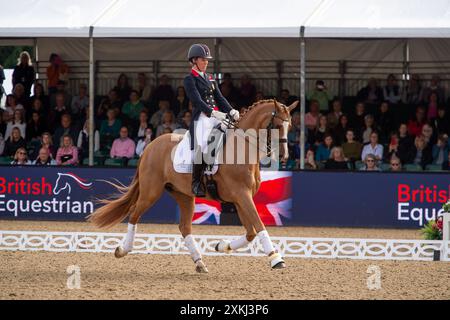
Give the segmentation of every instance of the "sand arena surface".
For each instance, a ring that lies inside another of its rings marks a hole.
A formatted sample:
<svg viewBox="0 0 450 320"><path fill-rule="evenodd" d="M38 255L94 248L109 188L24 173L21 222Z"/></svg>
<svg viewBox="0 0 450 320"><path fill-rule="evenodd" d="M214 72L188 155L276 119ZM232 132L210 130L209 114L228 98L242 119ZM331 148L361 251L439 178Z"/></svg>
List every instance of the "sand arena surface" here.
<svg viewBox="0 0 450 320"><path fill-rule="evenodd" d="M209 268L210 274L195 274L193 263L188 255L129 255L122 259L115 259L112 253L66 253L40 252L14 252L0 251L0 299L280 299L450 299L450 262L383 261L286 258L287 268L283 270L270 270L268 258L222 256L218 257L205 256L204 260ZM275 236L421 239L418 230L397 230L375 229L274 227L268 229L270 234ZM0 220L0 230L101 231L86 223L31 221L10 221ZM209 226L194 226L194 234L214 234L241 235L245 230L241 227ZM177 225L158 225L142 224L138 226L138 233L178 233ZM67 267L71 265L79 265L81 273L81 288L70 290L66 286L68 276ZM370 275L367 270L370 265L379 266L381 273L381 290L368 290L367 280ZM126 225L122 224L106 232L126 232Z"/></svg>

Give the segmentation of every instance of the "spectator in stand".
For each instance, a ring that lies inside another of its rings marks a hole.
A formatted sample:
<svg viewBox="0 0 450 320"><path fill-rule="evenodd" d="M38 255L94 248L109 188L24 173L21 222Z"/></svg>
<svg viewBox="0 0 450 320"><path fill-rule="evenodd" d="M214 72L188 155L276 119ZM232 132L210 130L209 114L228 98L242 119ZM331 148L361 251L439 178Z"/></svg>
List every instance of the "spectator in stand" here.
<svg viewBox="0 0 450 320"><path fill-rule="evenodd" d="M330 129L329 129L327 121L327 117L323 115L320 115L317 127L313 130L310 130L308 133L309 139L308 143L311 145L315 145L317 146L321 144L324 140L325 135L331 135Z"/></svg>
<svg viewBox="0 0 450 320"><path fill-rule="evenodd" d="M31 163L36 166L41 166L56 165L56 161L53 159L52 158L48 148L42 147L39 149L39 153L37 158Z"/></svg>
<svg viewBox="0 0 450 320"><path fill-rule="evenodd" d="M18 148L26 148L26 142L24 138L21 135L20 129L16 127L15 126L12 130L11 134L7 139L5 143L5 147L3 152L3 156L12 157L14 156Z"/></svg>
<svg viewBox="0 0 450 320"><path fill-rule="evenodd" d="M407 127L408 125L408 130L409 134L415 137L421 134L423 125L426 123L425 112L425 108L419 105L416 109L415 119L409 121Z"/></svg>
<svg viewBox="0 0 450 320"><path fill-rule="evenodd" d="M150 120L150 124L151 124L153 128L157 128L161 123L162 117L165 112L171 110L170 107L170 102L166 100L161 100L158 102L158 106L159 110L155 113L153 115Z"/></svg>
<svg viewBox="0 0 450 320"><path fill-rule="evenodd" d="M368 80L368 85L360 90L357 94L357 99L362 102L366 104L373 105L378 105L382 100L383 102L383 91L378 85L376 79L372 78Z"/></svg>
<svg viewBox="0 0 450 320"><path fill-rule="evenodd" d="M448 135L444 134L438 136L437 142L434 146L433 144L432 153L433 161L432 163L436 165L443 165L447 158L448 158L449 148L448 139Z"/></svg>
<svg viewBox="0 0 450 320"><path fill-rule="evenodd" d="M390 159L390 166L389 170L395 172L397 172L402 171L402 166L401 161L397 156L393 155Z"/></svg>
<svg viewBox="0 0 450 320"><path fill-rule="evenodd" d="M135 151L135 142L131 139L128 136L128 129L126 126L122 126L120 130L120 134L119 138L115 139L113 143L112 147L110 151L110 157L113 158L125 158L129 159L133 158Z"/></svg>
<svg viewBox="0 0 450 320"><path fill-rule="evenodd" d="M377 115L377 119L376 121L380 135L380 142L383 144L387 143L388 141L389 134L393 131L395 127L394 124L393 116L389 109L389 103L385 101L381 103L379 112Z"/></svg>
<svg viewBox="0 0 450 320"><path fill-rule="evenodd" d="M294 157L295 159L299 159L299 152L297 155L295 150L298 145L300 141L300 133L301 129L300 120L300 113L295 111L292 115L292 119L291 121L292 123L288 132L288 148L292 154L293 153L294 153Z"/></svg>
<svg viewBox="0 0 450 320"><path fill-rule="evenodd" d="M184 111L180 122L177 127L177 129L182 129L189 130L190 124L192 120L192 114L190 111L186 110L187 111Z"/></svg>
<svg viewBox="0 0 450 320"><path fill-rule="evenodd" d="M402 92L402 101L404 104L412 106L416 106L422 102L423 98L422 99L423 90L420 82L420 78L418 74L413 74Z"/></svg>
<svg viewBox="0 0 450 320"><path fill-rule="evenodd" d="M68 77L69 69L67 65L63 61L59 55L52 53L49 59L50 64L47 68L47 76L48 82L47 86L49 95L51 95L57 92L58 81L68 81Z"/></svg>
<svg viewBox="0 0 450 320"><path fill-rule="evenodd" d="M79 91L78 95L77 95L72 98L70 110L71 115L76 119L85 112L86 108L88 108L89 104L89 98L87 94L87 88L86 84L80 84L79 87Z"/></svg>
<svg viewBox="0 0 450 320"><path fill-rule="evenodd" d="M378 161L382 159L383 159L383 147L382 145L378 143L378 133L373 131L370 135L370 142L364 146L361 155L361 159L365 159L368 154L371 154L375 156Z"/></svg>
<svg viewBox="0 0 450 320"><path fill-rule="evenodd" d="M384 100L388 102L393 105L395 105L399 103L401 99L401 95L402 95L400 88L397 83L397 80L393 74L389 74L387 78L387 82L384 88L383 89L383 94Z"/></svg>
<svg viewBox="0 0 450 320"><path fill-rule="evenodd" d="M378 129L375 123L374 118L371 114L367 114L364 118L364 125L362 129L361 136L363 145L364 144L366 144L370 142L370 137L372 133L372 132L379 131L376 129Z"/></svg>
<svg viewBox="0 0 450 320"><path fill-rule="evenodd" d="M358 102L355 107L355 111L353 115L349 120L350 128L351 126L354 130L355 135L359 141L363 140L362 139L362 131L365 124L365 118L366 114L365 109L365 104L361 102Z"/></svg>
<svg viewBox="0 0 450 320"><path fill-rule="evenodd" d="M423 96L423 101L425 104L429 104L431 95L433 93L435 93L437 97L437 101L438 105L441 105L445 103L445 90L444 88L440 86L440 80L439 76L436 75L432 77L431 81L430 86L424 89Z"/></svg>
<svg viewBox="0 0 450 320"><path fill-rule="evenodd" d="M162 75L159 80L159 84L155 90L152 96L153 101L157 102L161 100L165 100L170 102L174 100L174 91L172 87L169 82L169 79L167 75Z"/></svg>
<svg viewBox="0 0 450 320"><path fill-rule="evenodd" d="M436 136L432 126L430 124L426 123L422 128L422 130L421 134L424 138L426 143L432 145L434 145L437 141L437 134Z"/></svg>
<svg viewBox="0 0 450 320"><path fill-rule="evenodd" d="M230 73L224 73L223 79L221 84L219 86L221 92L224 97L231 103L236 103L238 100L238 91L234 85L232 81L232 78Z"/></svg>
<svg viewBox="0 0 450 320"><path fill-rule="evenodd" d="M315 159L318 163L319 162L323 163L328 160L330 156L330 152L333 147L333 138L330 134L326 134L324 137L324 141L317 148Z"/></svg>
<svg viewBox="0 0 450 320"><path fill-rule="evenodd" d="M327 89L323 80L317 80L315 86L315 88L307 94L307 99L310 100L316 100L318 103L320 112L325 113L327 113L329 109L329 103L332 99L332 95L331 97L327 90Z"/></svg>
<svg viewBox="0 0 450 320"><path fill-rule="evenodd" d="M129 99L132 89L130 85L129 84L128 77L123 73L121 73L118 78L117 83L117 84L113 89L117 94L121 105L123 105Z"/></svg>
<svg viewBox="0 0 450 320"><path fill-rule="evenodd" d="M42 100L38 99L34 99L32 105L31 109L29 113L28 119L31 119L33 113L38 113L41 118L49 117L48 116L48 111L44 110L44 106ZM42 121L45 123L46 123L46 121Z"/></svg>
<svg viewBox="0 0 450 320"><path fill-rule="evenodd" d="M58 165L70 166L74 166L78 165L78 150L76 146L74 146L72 137L68 134L64 134L62 138L61 145L57 150L56 161Z"/></svg>
<svg viewBox="0 0 450 320"><path fill-rule="evenodd" d="M279 102L280 102L285 105L290 105L297 100L298 100L298 97L291 95L288 89L282 89L280 93ZM258 91L257 94L256 101L263 100L264 100L264 96L261 91Z"/></svg>
<svg viewBox="0 0 450 320"><path fill-rule="evenodd" d="M437 134L445 134L449 135L450 133L450 119L447 115L447 114L446 110L444 106L440 106L438 109L437 116L432 122L433 126L436 128Z"/></svg>
<svg viewBox="0 0 450 320"><path fill-rule="evenodd" d="M450 152L449 152L447 160L443 163L442 168L442 170L449 171L450 171Z"/></svg>
<svg viewBox="0 0 450 320"><path fill-rule="evenodd" d="M52 108L50 112L49 119L49 127L50 131L54 131L55 127L54 129L55 124L60 123L61 119L64 114L69 114L69 107L66 106L65 101L64 95L60 93L57 93L56 96L55 100L56 102L56 106Z"/></svg>
<svg viewBox="0 0 450 320"><path fill-rule="evenodd" d="M320 108L319 104L317 100L311 100L310 103L310 110L309 112L305 114L305 125L308 130L313 130L317 127L319 118L321 114L320 115L319 108Z"/></svg>
<svg viewBox="0 0 450 320"><path fill-rule="evenodd" d="M412 149L412 155L413 155L411 163L416 164L420 166L421 166L423 170L426 166L426 165L431 164L433 160L432 153L432 146L426 142L425 137L421 135L417 136L416 136L413 148Z"/></svg>
<svg viewBox="0 0 450 320"><path fill-rule="evenodd" d="M377 157L373 154L368 153L370 154L365 155L364 160L364 166L359 170L364 171L381 171L381 170L378 166L378 161Z"/></svg>
<svg viewBox="0 0 450 320"><path fill-rule="evenodd" d="M307 149L305 156L304 168L307 170L317 170L318 168L318 166L315 160L315 156L314 151L313 149Z"/></svg>
<svg viewBox="0 0 450 320"><path fill-rule="evenodd" d="M183 86L179 86L177 89L177 94L173 104L172 103L173 109L173 113L174 111L175 116L178 116L182 110L187 110L188 108L189 103L189 99L187 98L185 90Z"/></svg>
<svg viewBox="0 0 450 320"><path fill-rule="evenodd" d="M13 161L12 160L11 165L28 165L32 164L31 161L28 160L28 156L26 148L22 147L21 147L16 150Z"/></svg>
<svg viewBox="0 0 450 320"><path fill-rule="evenodd" d="M139 72L137 78L138 82L137 89L140 100L144 103L149 102L152 89L147 83L148 81L147 77L144 72Z"/></svg>
<svg viewBox="0 0 450 320"><path fill-rule="evenodd" d="M347 160L344 155L343 149L340 147L333 147L330 153L330 158L325 162L325 166L324 168L328 170L346 170L350 169L348 167Z"/></svg>
<svg viewBox="0 0 450 320"><path fill-rule="evenodd" d="M26 95L24 86L22 84L18 83L14 86L12 94L16 97L17 104L21 104L26 110L29 109L30 104L30 100L29 96Z"/></svg>
<svg viewBox="0 0 450 320"><path fill-rule="evenodd" d="M50 101L48 96L44 93L44 88L41 83L37 82L35 82L33 89L33 95L30 99L30 102L31 106L34 106L34 101L36 100L40 100L42 104L42 108L43 112L47 113L49 109L50 105Z"/></svg>
<svg viewBox="0 0 450 320"><path fill-rule="evenodd" d="M162 117L161 123L157 128L156 133L156 137L157 137L163 134L163 133L166 128L170 128L172 133L176 128L176 125L174 116L172 112L170 111L165 111Z"/></svg>
<svg viewBox="0 0 450 320"><path fill-rule="evenodd" d="M110 109L114 110L116 118L120 117L122 105L119 98L118 99L118 94L116 90L115 91L114 89L109 91L108 96L104 97L101 101L95 113L96 115L95 119L96 123L97 126L101 125L102 121L106 119L107 119L107 113L109 109Z"/></svg>
<svg viewBox="0 0 450 320"><path fill-rule="evenodd" d="M354 132L351 128L346 131L346 142L342 144L343 153L345 154L348 159L352 162L354 162L361 159L361 155L362 149L363 147L361 143L355 140L355 137Z"/></svg>
<svg viewBox="0 0 450 320"><path fill-rule="evenodd" d="M125 103L122 109L122 113L125 117L124 122L129 125L133 127L138 124L139 120L140 112L146 109L140 100L139 94L137 90L132 90L129 97L129 101Z"/></svg>
<svg viewBox="0 0 450 320"><path fill-rule="evenodd" d="M29 141L38 141L43 133L47 130L45 122L39 112L35 111L33 111L31 118L28 123L26 127L26 140ZM40 100L36 100L34 101L38 101Z"/></svg>
<svg viewBox="0 0 450 320"><path fill-rule="evenodd" d="M5 136L9 137L11 134L13 128L19 128L21 135L25 140L26 136L26 123L24 120L24 115L22 110L20 110L16 109L14 113L14 118L7 122L6 133L5 131Z"/></svg>
<svg viewBox="0 0 450 320"><path fill-rule="evenodd" d="M341 145L345 142L347 130L349 129L349 124L347 115L343 114L339 117L339 118L337 126L334 128L333 133L333 137L334 135L336 145L340 146ZM352 129L352 133L354 133L353 131Z"/></svg>
<svg viewBox="0 0 450 320"><path fill-rule="evenodd" d="M411 154L412 149L414 142L414 140L412 136L408 134L408 129L407 124L403 123L399 126L397 138L398 136L398 143L394 140L389 144L397 144L398 146L394 149L395 154L399 157L402 163L403 164L407 163L413 156Z"/></svg>
<svg viewBox="0 0 450 320"><path fill-rule="evenodd" d="M122 126L122 121L116 118L116 113L114 109L109 109L107 112L107 119L103 120L101 124L100 131L100 135L101 145L107 147L108 149L111 148L113 142L119 135L120 129Z"/></svg>
<svg viewBox="0 0 450 320"><path fill-rule="evenodd" d="M137 131L132 135L138 139L134 139L137 140L145 136L145 131L149 126L150 128L148 113L146 109L144 109L140 112L139 117L139 126L137 127Z"/></svg>
<svg viewBox="0 0 450 320"><path fill-rule="evenodd" d="M429 97L428 107L427 112L427 120L430 121L436 118L437 117L438 103L438 97L436 92L432 92Z"/></svg>
<svg viewBox="0 0 450 320"><path fill-rule="evenodd" d="M144 136L140 138L137 144L136 149L136 153L138 157L141 157L146 146L152 141L153 131L151 127L148 127L145 131L145 132Z"/></svg>
<svg viewBox="0 0 450 320"><path fill-rule="evenodd" d="M84 125L82 129L79 133L77 141L77 148L79 149L79 153L81 160L85 159L89 157L89 121L85 121ZM96 152L100 150L100 138L99 131L94 129L94 142L93 151Z"/></svg>
<svg viewBox="0 0 450 320"><path fill-rule="evenodd" d="M336 127L339 123L340 118L343 114L341 110L342 110L342 105L340 100L335 98L332 102L332 111L327 115L327 119L328 125L331 130L335 129Z"/></svg>
<svg viewBox="0 0 450 320"><path fill-rule="evenodd" d="M25 97L29 97L31 93L31 88L35 79L35 72L31 58L27 50L20 53L17 65L15 67L12 76L12 84L14 88L18 84L22 84L24 88Z"/></svg>
<svg viewBox="0 0 450 320"><path fill-rule="evenodd" d="M6 100L5 108L5 112L3 115L3 120L6 122L13 120L14 116L16 110L21 110L19 111L25 112L23 105L19 104L17 104L17 100L15 96L11 94L8 94Z"/></svg>
<svg viewBox="0 0 450 320"><path fill-rule="evenodd" d="M59 94L64 96L64 104L67 108L69 112L70 110L71 102L72 98L71 94L66 90L66 83L63 81L58 81L57 85L56 90L50 97L50 107L53 108L56 106L56 98Z"/></svg>
<svg viewBox="0 0 450 320"><path fill-rule="evenodd" d="M72 119L70 115L71 114L62 114L60 122L60 126L56 129L53 137L53 141L55 141L56 146L59 147L61 146L61 138L66 135L70 136L72 140L72 142L77 140L79 132L78 131L72 124Z"/></svg>
<svg viewBox="0 0 450 320"><path fill-rule="evenodd" d="M256 87L253 85L249 76L244 74L241 78L239 92L239 100L238 104L241 106L246 106L246 107L250 106L255 102L256 94Z"/></svg>
<svg viewBox="0 0 450 320"><path fill-rule="evenodd" d="M35 147L31 154L30 158L32 159L36 159L39 155L39 153L40 149L44 148L48 149L50 157L55 160L56 156L57 148L54 146L51 134L49 132L45 132L41 135L40 140L40 145Z"/></svg>

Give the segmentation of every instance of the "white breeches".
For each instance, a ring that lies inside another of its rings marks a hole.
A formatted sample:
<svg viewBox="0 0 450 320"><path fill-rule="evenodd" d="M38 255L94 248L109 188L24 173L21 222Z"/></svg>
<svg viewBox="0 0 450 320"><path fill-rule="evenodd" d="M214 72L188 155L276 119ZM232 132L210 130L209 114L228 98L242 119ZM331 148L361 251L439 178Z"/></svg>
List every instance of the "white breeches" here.
<svg viewBox="0 0 450 320"><path fill-rule="evenodd" d="M208 138L213 128L217 125L221 123L220 121L215 118L211 117L208 117L202 112L199 117L199 118L195 123L195 136L197 145L199 146L203 154L207 152L207 148Z"/></svg>

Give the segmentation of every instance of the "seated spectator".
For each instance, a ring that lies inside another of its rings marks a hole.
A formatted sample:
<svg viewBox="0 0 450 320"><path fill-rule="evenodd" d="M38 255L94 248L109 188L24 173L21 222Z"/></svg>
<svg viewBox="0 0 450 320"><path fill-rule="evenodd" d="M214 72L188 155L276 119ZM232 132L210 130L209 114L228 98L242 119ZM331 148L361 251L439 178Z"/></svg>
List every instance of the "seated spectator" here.
<svg viewBox="0 0 450 320"><path fill-rule="evenodd" d="M20 53L17 65L14 68L12 76L12 83L14 87L16 84L20 84L24 86L26 96L29 97L31 93L31 88L35 79L35 72L31 58L27 50Z"/></svg>
<svg viewBox="0 0 450 320"><path fill-rule="evenodd" d="M139 156L137 157L141 157L146 146L152 141L153 131L151 127L147 127L145 131L145 135L139 139L139 140L136 147L136 154Z"/></svg>
<svg viewBox="0 0 450 320"><path fill-rule="evenodd" d="M420 82L420 78L418 74L413 74L402 92L402 102L407 105L415 106L421 103L422 102L422 98L423 90Z"/></svg>
<svg viewBox="0 0 450 320"><path fill-rule="evenodd" d="M348 129L346 133L346 142L342 144L342 146L343 152L350 161L353 162L361 159L362 144L359 142L355 140L354 132L352 129Z"/></svg>
<svg viewBox="0 0 450 320"><path fill-rule="evenodd" d="M150 124L151 124L153 128L157 128L161 123L162 118L163 114L167 111L170 111L170 105L169 101L165 100L161 100L158 102L158 106L159 110L153 114L153 115L150 120Z"/></svg>
<svg viewBox="0 0 450 320"><path fill-rule="evenodd" d="M165 129L168 128L170 129L170 134L174 130L176 129L176 125L173 113L171 111L167 111L165 112L164 113L161 122L161 124L157 127L156 136L157 137L163 134ZM167 130L166 133L168 132Z"/></svg>
<svg viewBox="0 0 450 320"><path fill-rule="evenodd" d="M221 92L224 97L231 103L236 103L238 99L238 91L234 85L232 81L232 78L230 73L224 73L223 77L222 82L219 86Z"/></svg>
<svg viewBox="0 0 450 320"><path fill-rule="evenodd" d="M427 108L427 115L426 117L428 121L431 121L437 117L438 103L438 99L437 94L436 92L432 92L429 98L429 100Z"/></svg>
<svg viewBox="0 0 450 320"><path fill-rule="evenodd" d="M365 119L366 113L365 108L365 104L361 102L358 102L355 107L355 109L354 114L350 117L349 121L350 127L354 128L355 137L357 137L357 140L361 141L362 131L365 124Z"/></svg>
<svg viewBox="0 0 450 320"><path fill-rule="evenodd" d="M342 113L342 108L341 101L338 99L334 99L332 103L332 110L327 116L327 120L329 128L334 130L339 123L340 118L343 114Z"/></svg>
<svg viewBox="0 0 450 320"><path fill-rule="evenodd" d="M433 126L436 128L437 134L445 134L450 135L450 119L447 114L446 110L444 106L440 106L438 109L437 116L432 122Z"/></svg>
<svg viewBox="0 0 450 320"><path fill-rule="evenodd" d="M87 94L87 88L86 84L80 84L79 87L79 91L78 95L77 95L72 98L70 110L71 115L76 119L79 115L83 114L88 107L89 105L89 98Z"/></svg>
<svg viewBox="0 0 450 320"><path fill-rule="evenodd" d="M389 74L387 78L387 83L383 89L383 94L384 100L394 105L398 104L400 102L402 93L400 88L397 83L397 80L393 74Z"/></svg>
<svg viewBox="0 0 450 320"><path fill-rule="evenodd" d="M142 102L148 102L150 99L150 97L152 89L147 83L148 81L147 77L144 72L139 72L137 78L138 82L137 89L139 97Z"/></svg>
<svg viewBox="0 0 450 320"><path fill-rule="evenodd" d="M70 166L70 165L74 165L74 166L78 165L78 150L76 146L74 146L72 137L68 134L64 134L61 139L61 144L57 151L56 159L56 163L59 165Z"/></svg>
<svg viewBox="0 0 450 320"><path fill-rule="evenodd" d="M300 123L300 113L295 111L292 115L291 123L292 123L289 129L287 137L288 139L288 149L292 151L294 150L295 146L299 144L300 140L300 132L301 128ZM299 157L295 157L296 159Z"/></svg>
<svg viewBox="0 0 450 320"><path fill-rule="evenodd" d="M36 159L32 164L37 166L41 166L56 165L56 161L53 159L52 158L48 148L44 147L43 147L39 149L39 153L37 158Z"/></svg>
<svg viewBox="0 0 450 320"><path fill-rule="evenodd" d="M33 112L37 112L41 117L47 117L49 113L48 108L45 108L43 104L42 100L36 98L32 103L31 108L28 113L28 119L31 119L32 115Z"/></svg>
<svg viewBox="0 0 450 320"><path fill-rule="evenodd" d="M192 113L189 111L184 111L182 115L182 117L180 122L177 126L177 129L182 129L189 130L189 128L191 123L192 117Z"/></svg>
<svg viewBox="0 0 450 320"><path fill-rule="evenodd" d="M42 108L43 112L48 112L50 104L49 97L45 94L43 85L39 82L35 82L33 89L33 95L30 99L31 106L33 106L35 101L36 100L40 100L42 105Z"/></svg>
<svg viewBox="0 0 450 320"><path fill-rule="evenodd" d="M84 159L89 157L89 121L85 121L83 128L79 133L77 141L77 148L79 149L79 153L81 157L81 159ZM95 152L99 151L100 147L100 140L99 131L94 129L94 142L93 151Z"/></svg>
<svg viewBox="0 0 450 320"><path fill-rule="evenodd" d="M48 130L45 123L41 116L37 111L33 111L32 114L31 118L26 127L26 140L31 141L38 141L43 133ZM35 100L38 101L40 100Z"/></svg>
<svg viewBox="0 0 450 320"><path fill-rule="evenodd" d="M328 93L327 89L323 80L317 80L315 86L315 88L307 94L307 99L310 100L315 100L317 101L319 105L319 109L321 113L325 113L328 112L329 108L329 103L332 99L332 96Z"/></svg>
<svg viewBox="0 0 450 320"><path fill-rule="evenodd" d="M57 82L56 92L51 95L50 96L50 107L53 108L55 107L57 102L56 101L57 96L63 96L64 103L69 113L71 104L72 97L70 93L66 91L66 82L61 80Z"/></svg>
<svg viewBox="0 0 450 320"><path fill-rule="evenodd" d="M47 73L48 84L47 84L49 96L57 92L57 86L59 81L67 81L68 79L69 67L63 61L59 55L52 53L49 59L50 65L48 66L46 71Z"/></svg>
<svg viewBox="0 0 450 320"><path fill-rule="evenodd" d="M282 89L280 93L280 97L278 99L279 102L287 106L290 105L297 100L298 100L298 97L291 95L288 89ZM257 92L256 101L264 100L264 96L262 92L260 91Z"/></svg>
<svg viewBox="0 0 450 320"><path fill-rule="evenodd" d="M315 157L314 152L312 149L308 149L305 156L304 169L309 170L317 170L318 166L315 160Z"/></svg>
<svg viewBox="0 0 450 320"><path fill-rule="evenodd" d="M344 155L343 149L340 147L333 147L330 153L330 157L325 163L325 169L330 170L348 170L348 167L347 160Z"/></svg>
<svg viewBox="0 0 450 320"><path fill-rule="evenodd" d="M250 77L246 74L242 75L241 80L239 91L239 103L238 101L239 106L250 106L255 102L256 92L256 88L252 83Z"/></svg>
<svg viewBox="0 0 450 320"><path fill-rule="evenodd" d="M49 124L55 126L55 124L59 124L62 120L62 116L65 114L69 114L70 110L69 111L69 107L66 106L64 97L61 93L57 93L55 96L55 101L56 105L50 110L49 119ZM54 131L54 127L53 127L51 131L53 132Z"/></svg>
<svg viewBox="0 0 450 320"><path fill-rule="evenodd" d="M330 152L333 146L333 138L330 134L326 134L324 137L324 141L317 148L315 159L318 162L322 162L322 163L328 160L330 156Z"/></svg>
<svg viewBox="0 0 450 320"><path fill-rule="evenodd" d="M172 87L169 82L169 79L167 75L162 75L159 80L159 84L154 91L152 95L152 100L157 102L158 101L163 100L168 101L170 102L174 100L174 91Z"/></svg>
<svg viewBox="0 0 450 320"><path fill-rule="evenodd" d="M22 137L26 139L26 123L24 120L24 115L22 110L16 109L14 113L14 118L7 122L7 128L6 126L5 136L9 137L11 135L12 129L16 127L19 128Z"/></svg>
<svg viewBox="0 0 450 320"><path fill-rule="evenodd" d="M20 111L25 112L24 106L20 104L17 104L17 100L15 96L11 94L8 94L6 100L5 107L5 111L3 115L3 120L6 122L13 120L15 111L18 110L22 110Z"/></svg>
<svg viewBox="0 0 450 320"><path fill-rule="evenodd" d="M144 110L144 106L140 100L139 94L137 90L132 90L129 97L129 101L125 103L122 109L122 114L126 116L127 123L134 126L139 120L139 116L141 111Z"/></svg>
<svg viewBox="0 0 450 320"><path fill-rule="evenodd" d="M72 119L70 115L68 114L63 114L60 121L60 125L55 131L53 138L57 147L60 147L61 139L64 135L69 135L72 139L72 141L77 141L79 132L72 124Z"/></svg>
<svg viewBox="0 0 450 320"><path fill-rule="evenodd" d="M16 99L17 103L23 105L26 110L29 106L30 100L29 101L29 96L25 93L25 89L23 85L19 83L17 83L14 87L12 92Z"/></svg>
<svg viewBox="0 0 450 320"><path fill-rule="evenodd" d="M101 144L106 146L111 147L113 142L119 135L120 129L122 126L122 122L120 119L116 119L116 113L114 109L109 109L107 112L107 119L103 120L101 124L100 130L100 134Z"/></svg>
<svg viewBox="0 0 450 320"><path fill-rule="evenodd" d="M392 113L390 112L389 107L389 103L387 102L382 102L380 106L380 108L376 118L376 122L380 135L380 142L383 143L387 143L388 141L389 134L395 129L394 124L394 117Z"/></svg>
<svg viewBox="0 0 450 320"><path fill-rule="evenodd" d="M402 166L401 161L397 156L393 155L390 159L390 164L389 171L393 171L397 172L398 171L402 171Z"/></svg>
<svg viewBox="0 0 450 320"><path fill-rule="evenodd" d="M366 159L367 154L371 154L374 155L378 162L379 161L384 158L383 157L383 147L382 145L378 143L378 133L376 132L372 132L370 136L370 142L364 146L361 155L361 159Z"/></svg>
<svg viewBox="0 0 450 320"><path fill-rule="evenodd" d="M448 136L444 134L439 136L435 145L433 145L432 152L433 162L431 163L438 165L443 165L443 163L447 160L449 151Z"/></svg>
<svg viewBox="0 0 450 320"><path fill-rule="evenodd" d="M100 103L96 112L96 120L100 123L107 118L107 112L110 108L111 109L115 110L116 113L116 117L119 117L122 108L122 104L119 97L118 92L114 89L113 89L109 91L108 96L102 99Z"/></svg>
<svg viewBox="0 0 450 320"><path fill-rule="evenodd" d="M420 166L424 169L427 165L432 163L433 159L432 154L432 149L431 145L426 142L425 138L421 135L420 135L415 138L415 142L413 147L412 150L412 156L413 154L412 161L409 162Z"/></svg>
<svg viewBox="0 0 450 320"><path fill-rule="evenodd" d="M422 130L421 134L424 138L426 143L432 145L434 145L437 141L437 135L435 135L433 128L430 124L426 123L422 126Z"/></svg>
<svg viewBox="0 0 450 320"><path fill-rule="evenodd" d="M364 162L364 166L359 170L364 171L381 171L381 170L377 165L378 163L377 156L374 156L376 155L368 153L370 154L365 155Z"/></svg>
<svg viewBox="0 0 450 320"><path fill-rule="evenodd" d="M390 142L398 145L396 149L395 153L400 159L402 163L403 164L407 163L412 157L411 153L414 142L414 140L412 136L408 134L408 129L407 124L403 123L399 125L398 135L397 133L398 142L396 143L394 142L396 141Z"/></svg>
<svg viewBox="0 0 450 320"><path fill-rule="evenodd" d="M378 86L377 81L376 79L372 78L368 80L368 85L360 90L357 94L357 97L358 101L369 104L379 104L383 99L383 90Z"/></svg>
<svg viewBox="0 0 450 320"><path fill-rule="evenodd" d="M16 153L17 149L22 148L26 148L26 143L25 139L21 136L21 132L19 128L15 127L12 130L11 134L7 139L5 143L5 147L4 149L3 156L13 157Z"/></svg>
<svg viewBox="0 0 450 320"><path fill-rule="evenodd" d="M349 123L347 115L343 114L339 117L338 123L334 129L332 130L334 138L335 138L336 145L341 145L345 142L347 130L349 129ZM353 130L352 131L354 134Z"/></svg>
<svg viewBox="0 0 450 320"><path fill-rule="evenodd" d="M327 117L323 115L320 115L317 127L313 130L310 130L308 133L309 138L308 143L311 145L318 145L322 143L326 134L331 134L327 121Z"/></svg>
<svg viewBox="0 0 450 320"><path fill-rule="evenodd" d="M129 99L132 89L130 85L129 84L128 77L123 73L121 73L118 78L117 83L117 84L113 89L116 93L117 91L118 99L120 100L120 104L123 105Z"/></svg>
<svg viewBox="0 0 450 320"><path fill-rule="evenodd" d="M416 109L415 117L414 119L409 121L407 127L408 125L408 130L409 134L415 137L421 134L423 125L426 123L425 111L425 107L419 106Z"/></svg>
<svg viewBox="0 0 450 320"><path fill-rule="evenodd" d="M311 100L310 103L310 110L309 112L305 114L305 125L308 130L313 130L317 127L319 118L321 114L320 115L319 108L319 103L315 100Z"/></svg>
<svg viewBox="0 0 450 320"><path fill-rule="evenodd" d="M174 101L172 105L174 114L177 115L179 114L181 110L186 110L188 109L189 99L187 98L185 90L183 86L179 86L177 89L177 93Z"/></svg>
<svg viewBox="0 0 450 320"><path fill-rule="evenodd" d="M375 123L374 118L371 114L369 114L364 117L364 126L362 127L361 136L363 145L364 144L366 144L370 142L370 137L373 132L377 131L378 128L377 127Z"/></svg>
<svg viewBox="0 0 450 320"><path fill-rule="evenodd" d="M445 103L445 89L441 86L440 85L440 80L439 76L436 75L432 77L431 81L430 86L426 87L423 92L423 101L425 104L429 104L431 95L433 93L435 93L437 97L437 102L440 106L441 105Z"/></svg>
<svg viewBox="0 0 450 320"><path fill-rule="evenodd" d="M135 151L135 144L133 140L128 137L128 129L126 126L122 126L120 130L120 134L119 138L115 139L113 143L112 147L110 151L110 157L113 158L129 158L127 159L133 158Z"/></svg>
<svg viewBox="0 0 450 320"><path fill-rule="evenodd" d="M39 150L42 148L46 148L49 150L49 154L52 159L55 159L57 150L54 145L53 142L51 134L49 132L45 132L41 135L40 140L40 145L36 145L30 156L31 159L36 159L39 155Z"/></svg>
<svg viewBox="0 0 450 320"><path fill-rule="evenodd" d="M148 113L146 109L144 109L140 112L139 117L139 126L135 135L136 138L139 139L145 136L145 130L150 127Z"/></svg>
<svg viewBox="0 0 450 320"><path fill-rule="evenodd" d="M30 165L31 163L32 162L28 160L28 156L26 148L22 147L21 147L16 150L13 161L12 160L11 165Z"/></svg>

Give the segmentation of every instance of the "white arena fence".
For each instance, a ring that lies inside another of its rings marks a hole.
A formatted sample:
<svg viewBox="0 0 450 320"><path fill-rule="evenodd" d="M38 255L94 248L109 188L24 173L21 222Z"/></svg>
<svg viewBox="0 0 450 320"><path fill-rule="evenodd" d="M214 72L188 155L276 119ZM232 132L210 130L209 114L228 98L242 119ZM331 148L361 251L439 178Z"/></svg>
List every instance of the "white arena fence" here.
<svg viewBox="0 0 450 320"><path fill-rule="evenodd" d="M275 248L285 257L300 258L360 259L377 260L404 260L433 261L434 251L441 251L441 261L450 261L450 241L420 240L374 239L332 238L272 237ZM125 233L62 232L32 231L0 231L0 250L17 251L81 252L102 253L113 252L117 246L121 245L125 238ZM137 234L135 240L133 254L189 254L180 235L166 234ZM215 245L222 239L233 240L234 236L214 235L198 235L194 237L202 254L206 256L212 256L225 255L215 251ZM234 256L264 256L263 249L257 237L247 248L242 248L230 254Z"/></svg>

